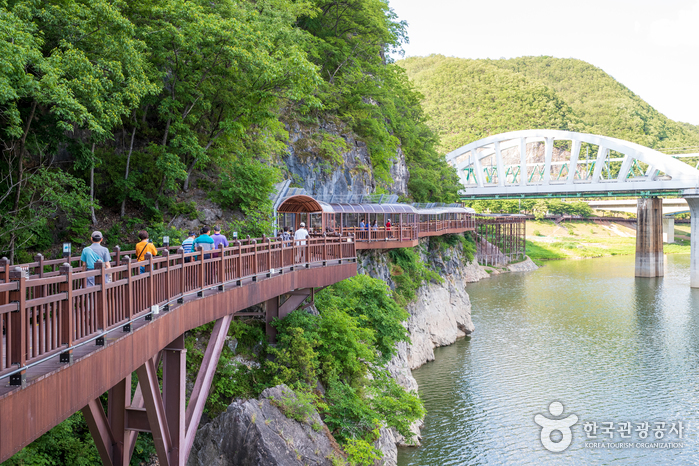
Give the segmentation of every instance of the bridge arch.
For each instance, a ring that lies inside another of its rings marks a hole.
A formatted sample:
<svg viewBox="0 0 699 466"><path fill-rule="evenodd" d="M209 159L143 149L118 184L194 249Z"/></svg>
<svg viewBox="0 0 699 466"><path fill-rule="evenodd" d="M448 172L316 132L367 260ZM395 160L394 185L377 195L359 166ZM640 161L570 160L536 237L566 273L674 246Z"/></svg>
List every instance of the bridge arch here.
<svg viewBox="0 0 699 466"><path fill-rule="evenodd" d="M699 187L699 171L671 156L635 143L605 136L567 131L542 129L515 131L493 135L465 145L446 155L446 161L456 168L464 188L462 193L467 197L543 197L551 195L565 195L574 196L586 193L624 193L648 195ZM532 143L544 144L543 154L533 154L526 146ZM593 159L581 158L581 150L593 148Z"/></svg>

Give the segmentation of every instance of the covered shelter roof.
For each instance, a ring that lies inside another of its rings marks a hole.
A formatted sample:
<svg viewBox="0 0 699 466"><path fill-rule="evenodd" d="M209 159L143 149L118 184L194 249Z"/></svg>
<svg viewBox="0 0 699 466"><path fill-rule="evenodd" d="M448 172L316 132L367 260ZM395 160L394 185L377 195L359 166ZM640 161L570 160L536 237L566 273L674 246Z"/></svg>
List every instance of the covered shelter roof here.
<svg viewBox="0 0 699 466"><path fill-rule="evenodd" d="M416 209L410 205L404 204L331 204L330 206L335 213L387 213L391 214L396 213L417 213Z"/></svg>
<svg viewBox="0 0 699 466"><path fill-rule="evenodd" d="M277 210L278 212L285 213L298 213L305 212L309 213L322 212L333 212L333 211L329 204L318 201L311 197L306 195L295 195L286 198L282 201Z"/></svg>

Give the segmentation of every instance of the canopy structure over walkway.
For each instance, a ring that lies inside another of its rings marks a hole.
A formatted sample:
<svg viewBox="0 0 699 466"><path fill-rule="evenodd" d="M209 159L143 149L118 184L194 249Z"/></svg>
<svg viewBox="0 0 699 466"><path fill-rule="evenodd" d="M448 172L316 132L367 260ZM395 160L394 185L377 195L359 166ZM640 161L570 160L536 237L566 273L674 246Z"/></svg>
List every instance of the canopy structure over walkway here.
<svg viewBox="0 0 699 466"><path fill-rule="evenodd" d="M456 167L463 186L462 199L561 197L650 196L668 194L679 195L685 190L699 187L699 170L661 152L630 142L604 136L556 130L522 130L494 135L463 146L446 155L447 162Z"/></svg>
<svg viewBox="0 0 699 466"><path fill-rule="evenodd" d="M426 208L419 208L406 204L330 204L316 200L306 195L295 195L282 200L277 211L279 228L289 227L293 231L297 230L302 222L306 224L312 237L327 235L350 235L356 240L356 249L387 249L417 246L420 237L424 237L454 233L461 233L475 230L474 210L455 205Z"/></svg>
<svg viewBox="0 0 699 466"><path fill-rule="evenodd" d="M326 204L303 194L278 200L278 215L282 225L297 228L302 221L307 222L312 236L298 240L267 237L234 241L230 247L187 253L176 247L158 248L158 256L146 255L146 259L137 263L135 251L114 250L109 266L97 261L95 271L73 266L80 257L46 260L39 254L33 263L13 265L6 259L0 259L0 326L3 332L0 342L0 463L78 410L83 412L104 465L129 465L138 432L152 433L160 465L184 465L191 449L230 323L237 316L264 319L269 340L274 341L277 332L269 323L313 302L315 290L357 275L356 250L416 246L420 237L475 230L473 211L459 206L417 207L405 204ZM213 321L216 322L189 400L186 395L184 332ZM99 398L108 391L108 410L104 410ZM139 376L136 391L131 390L131 378L134 372ZM247 312L250 307L261 304L265 311ZM159 367L163 370L161 383L158 376Z"/></svg>

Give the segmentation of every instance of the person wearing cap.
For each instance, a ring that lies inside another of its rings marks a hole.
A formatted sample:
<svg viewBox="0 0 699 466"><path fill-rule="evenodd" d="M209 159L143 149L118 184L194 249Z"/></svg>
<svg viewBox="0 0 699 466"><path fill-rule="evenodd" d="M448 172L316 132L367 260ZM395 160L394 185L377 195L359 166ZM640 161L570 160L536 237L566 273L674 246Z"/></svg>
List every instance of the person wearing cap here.
<svg viewBox="0 0 699 466"><path fill-rule="evenodd" d="M103 236L100 231L94 231L91 236L92 244L88 247L84 248L81 254L81 261L86 270L94 270L96 262L100 261L104 263L106 268L109 268L111 259L109 251L106 247L102 246ZM94 276L86 278L86 286L95 286Z"/></svg>
<svg viewBox="0 0 699 466"><path fill-rule="evenodd" d="M182 248L185 253L189 253L193 252L194 245L194 241L197 233L193 230L188 231L188 236L182 243ZM191 262L191 256L185 258L185 262Z"/></svg>
<svg viewBox="0 0 699 466"><path fill-rule="evenodd" d="M295 232L294 236L295 244L298 246L306 246L306 240L309 236L309 234L305 227L305 223L301 221L300 228ZM297 256L297 260L303 263L305 255L305 248L301 247Z"/></svg>

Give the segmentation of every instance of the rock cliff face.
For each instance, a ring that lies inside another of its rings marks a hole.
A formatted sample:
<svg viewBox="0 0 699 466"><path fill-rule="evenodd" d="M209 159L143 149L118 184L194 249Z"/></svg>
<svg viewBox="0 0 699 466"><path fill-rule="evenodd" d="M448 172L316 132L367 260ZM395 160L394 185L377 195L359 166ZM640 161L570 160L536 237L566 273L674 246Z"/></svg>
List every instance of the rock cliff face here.
<svg viewBox="0 0 699 466"><path fill-rule="evenodd" d="M405 324L410 333L411 342L398 344L397 353L389 363L387 368L395 380L406 389L417 391L418 385L410 371L434 359L434 348L454 343L457 339L473 332L474 328L470 315L471 306L469 297L465 290L466 285L489 276L476 262L467 262L462 259L461 246L430 253L427 248L428 239L420 241L419 249L423 260L434 270L438 270L443 283L426 283L418 289L416 300L408 305L409 318ZM389 260L385 254L377 251L361 252L358 262L358 272L386 281L392 289L396 287L391 277ZM388 429L382 430L378 445L384 453L384 464L389 465L397 464L397 450L387 445L419 445L421 422L416 422L411 429L414 434L413 439L405 439L396 432Z"/></svg>
<svg viewBox="0 0 699 466"><path fill-rule="evenodd" d="M264 390L258 400L236 400L218 417L198 430L192 450L187 463L188 466L280 466L333 465L333 458L342 458L343 454L315 410L302 422L287 417L278 406L283 406L285 399L296 399L294 392L283 385Z"/></svg>
<svg viewBox="0 0 699 466"><path fill-rule="evenodd" d="M465 290L466 284L489 276L476 262L465 262L461 257L460 245L443 251L430 253L427 249L427 239L422 239L419 248L423 261L429 264L431 268L438 270L444 282L423 284L418 290L416 300L407 306L410 316L406 324L411 336L411 345L399 345L399 351L391 366L397 375L401 366L405 365L407 372L404 376L396 377L399 381L404 380L403 386L414 390L417 386L409 372L425 363L434 359L434 348L451 344L458 338L470 334L474 329L470 316L470 300ZM361 252L358 262L358 271L387 282L391 288L396 288L390 273L390 267L387 256L380 251Z"/></svg>
<svg viewBox="0 0 699 466"><path fill-rule="evenodd" d="M282 397L296 397L284 385L264 391L258 400L236 400L228 407L227 411L199 430L187 466L212 465L220 466L237 465L330 465L333 457L340 458L342 453L316 411L304 423L287 418L279 408ZM397 382L408 390L417 391L418 385L410 371L434 359L434 348L450 344L475 330L470 317L471 303L465 290L466 284L489 276L475 263L462 260L461 245L441 251L429 251L425 240L418 246L422 259L444 279L439 283L426 283L418 289L416 300L407 307L409 318L405 324L410 333L411 343L400 343L396 354L386 368ZM406 439L390 429L382 428L376 445L385 455L377 465L393 466L397 464L397 445L419 444L421 421L412 425L413 439ZM358 271L387 282L392 289L396 286L391 276L388 256L382 251L360 252L358 259Z"/></svg>
<svg viewBox="0 0 699 466"><path fill-rule="evenodd" d="M377 181L374 177L369 152L365 143L358 140L353 133L332 123L325 123L315 128L305 128L295 122L289 126L290 142L287 153L281 158L286 167L285 178L293 180L294 184L305 189L312 196L345 196L349 194L367 194L375 192ZM404 154L398 149L390 167L389 173L393 181L387 188L392 194L407 195L407 185L409 176ZM328 149L323 147L323 138L329 137L342 138L347 148L339 154L342 163L337 165L327 153Z"/></svg>

